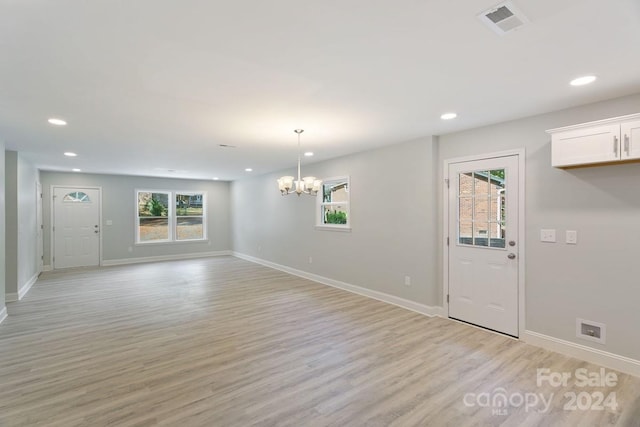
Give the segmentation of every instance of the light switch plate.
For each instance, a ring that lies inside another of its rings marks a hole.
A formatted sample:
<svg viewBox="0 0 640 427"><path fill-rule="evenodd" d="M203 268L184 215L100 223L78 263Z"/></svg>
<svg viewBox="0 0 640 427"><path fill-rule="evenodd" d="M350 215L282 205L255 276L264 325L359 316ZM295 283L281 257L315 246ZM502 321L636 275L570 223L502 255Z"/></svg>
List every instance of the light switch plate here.
<svg viewBox="0 0 640 427"><path fill-rule="evenodd" d="M566 244L577 244L577 231L575 230L566 230Z"/></svg>
<svg viewBox="0 0 640 427"><path fill-rule="evenodd" d="M554 243L556 242L556 230L554 229L541 229L541 233L540 236L541 242L545 242Z"/></svg>

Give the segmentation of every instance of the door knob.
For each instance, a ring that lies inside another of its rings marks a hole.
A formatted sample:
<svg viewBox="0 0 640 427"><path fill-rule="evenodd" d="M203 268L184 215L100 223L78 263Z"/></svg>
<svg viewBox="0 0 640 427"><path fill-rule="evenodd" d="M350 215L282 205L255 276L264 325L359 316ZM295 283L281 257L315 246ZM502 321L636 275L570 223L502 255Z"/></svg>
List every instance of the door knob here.
<svg viewBox="0 0 640 427"><path fill-rule="evenodd" d="M515 259L516 257L517 256L513 253L510 253L506 256L510 259Z"/></svg>

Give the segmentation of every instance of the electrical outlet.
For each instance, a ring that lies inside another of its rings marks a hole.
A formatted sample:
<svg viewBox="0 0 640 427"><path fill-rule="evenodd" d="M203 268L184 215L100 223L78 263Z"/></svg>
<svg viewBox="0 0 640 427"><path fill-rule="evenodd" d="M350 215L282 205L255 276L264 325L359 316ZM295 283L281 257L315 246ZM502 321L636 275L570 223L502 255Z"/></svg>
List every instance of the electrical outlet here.
<svg viewBox="0 0 640 427"><path fill-rule="evenodd" d="M573 230L566 230L566 244L573 244L573 245L577 244L577 231Z"/></svg>
<svg viewBox="0 0 640 427"><path fill-rule="evenodd" d="M409 276L405 276L404 281L404 285L407 286L411 286L411 277Z"/></svg>
<svg viewBox="0 0 640 427"><path fill-rule="evenodd" d="M309 264L312 264L313 262L313 258L310 256L308 259Z"/></svg>

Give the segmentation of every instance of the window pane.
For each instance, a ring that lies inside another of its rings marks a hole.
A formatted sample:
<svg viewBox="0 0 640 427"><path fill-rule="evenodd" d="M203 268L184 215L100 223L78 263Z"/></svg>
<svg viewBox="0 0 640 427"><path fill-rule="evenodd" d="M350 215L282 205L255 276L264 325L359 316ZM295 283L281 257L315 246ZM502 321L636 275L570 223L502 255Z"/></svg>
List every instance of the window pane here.
<svg viewBox="0 0 640 427"><path fill-rule="evenodd" d="M204 238L203 229L203 217L177 217L176 234L176 240L185 240L202 239Z"/></svg>
<svg viewBox="0 0 640 427"><path fill-rule="evenodd" d="M489 228L489 223L479 221L474 223L474 246L488 246Z"/></svg>
<svg viewBox="0 0 640 427"><path fill-rule="evenodd" d="M145 242L163 240L168 240L169 236L169 227L168 218L140 218L139 232L140 240L141 242Z"/></svg>
<svg viewBox="0 0 640 427"><path fill-rule="evenodd" d="M348 201L348 182L340 180L341 181L330 181L323 184L323 202L327 203L332 202L344 202Z"/></svg>
<svg viewBox="0 0 640 427"><path fill-rule="evenodd" d="M460 173L459 176L459 194L462 196L471 196L473 193L473 178L471 173Z"/></svg>
<svg viewBox="0 0 640 427"><path fill-rule="evenodd" d="M146 216L165 217L168 215L169 197L169 193L138 192L138 216L142 217Z"/></svg>
<svg viewBox="0 0 640 427"><path fill-rule="evenodd" d="M469 245L473 244L473 225L471 221L461 221L459 224L459 244Z"/></svg>
<svg viewBox="0 0 640 427"><path fill-rule="evenodd" d="M86 193L82 192L73 192L66 194L63 199L63 202L75 202L88 203L91 201L89 197Z"/></svg>
<svg viewBox="0 0 640 427"><path fill-rule="evenodd" d="M322 206L322 217L325 224L347 224L347 218L346 205L332 205L330 206Z"/></svg>
<svg viewBox="0 0 640 427"><path fill-rule="evenodd" d="M487 197L477 197L473 200L475 200L474 209L474 222L487 222L489 219L489 211L490 199Z"/></svg>
<svg viewBox="0 0 640 427"><path fill-rule="evenodd" d="M176 194L176 216L203 216L203 201L204 199L202 194Z"/></svg>
<svg viewBox="0 0 640 427"><path fill-rule="evenodd" d="M472 221L473 217L473 199L470 197L460 197L459 204L459 222L468 222Z"/></svg>
<svg viewBox="0 0 640 427"><path fill-rule="evenodd" d="M481 196L486 197L489 193L488 176L489 172L485 171L478 171L474 173L474 179L475 193L476 197Z"/></svg>

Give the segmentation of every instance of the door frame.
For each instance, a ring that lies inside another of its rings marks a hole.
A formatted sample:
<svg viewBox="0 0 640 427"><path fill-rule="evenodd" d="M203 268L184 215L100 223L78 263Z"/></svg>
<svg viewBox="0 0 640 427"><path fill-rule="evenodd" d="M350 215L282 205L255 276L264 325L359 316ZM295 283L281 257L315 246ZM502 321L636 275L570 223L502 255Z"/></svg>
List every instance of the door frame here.
<svg viewBox="0 0 640 427"><path fill-rule="evenodd" d="M55 192L54 190L58 188L69 188L82 190L83 189L97 190L99 194L99 229L100 231L99 236L98 259L99 263L98 266L103 266L103 234L102 191L102 187L98 186L91 186L81 185L77 186L73 185L63 185L59 184L50 186L50 226L49 230L50 236L50 245L51 269L55 271L55 233L53 229L55 225L55 202L54 198Z"/></svg>
<svg viewBox="0 0 640 427"><path fill-rule="evenodd" d="M518 206L518 336L522 337L526 329L525 324L525 267L526 261L525 250L526 246L525 219L525 148L453 158L444 160L442 181L443 185L442 199L443 203L443 218L442 222L443 230L443 266L442 303L446 317L450 319L449 314L449 303L447 299L449 286L449 247L448 240L453 244L454 238L448 239L455 231L449 230L449 188L448 181L450 164L461 163L502 157L517 156L519 181L518 186L519 195Z"/></svg>

